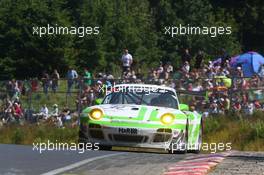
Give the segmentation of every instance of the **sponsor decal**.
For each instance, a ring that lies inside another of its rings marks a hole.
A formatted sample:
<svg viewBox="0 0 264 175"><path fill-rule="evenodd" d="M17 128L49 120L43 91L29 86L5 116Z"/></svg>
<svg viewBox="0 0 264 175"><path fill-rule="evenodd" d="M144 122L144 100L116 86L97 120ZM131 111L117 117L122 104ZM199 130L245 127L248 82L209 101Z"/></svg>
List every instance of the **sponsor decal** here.
<svg viewBox="0 0 264 175"><path fill-rule="evenodd" d="M122 134L131 134L135 135L138 134L138 129L134 128L118 128L118 132Z"/></svg>

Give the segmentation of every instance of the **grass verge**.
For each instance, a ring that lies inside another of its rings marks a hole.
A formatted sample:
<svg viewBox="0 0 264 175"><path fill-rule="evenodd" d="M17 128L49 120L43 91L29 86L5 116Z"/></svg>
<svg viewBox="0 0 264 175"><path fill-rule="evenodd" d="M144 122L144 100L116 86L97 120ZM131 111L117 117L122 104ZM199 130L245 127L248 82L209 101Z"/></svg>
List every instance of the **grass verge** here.
<svg viewBox="0 0 264 175"><path fill-rule="evenodd" d="M209 143L232 143L232 149L244 151L264 151L264 115L262 111L257 111L251 116L243 116L235 114L223 115L216 116L207 118L205 121L204 136L204 142Z"/></svg>
<svg viewBox="0 0 264 175"><path fill-rule="evenodd" d="M48 140L55 143L55 142L70 143L77 143L78 139L78 129L77 127L73 128L69 127L62 128L58 128L44 124L42 125L35 125L27 124L23 126L12 125L3 127L0 130L0 143L11 144L19 144L32 145L32 143L47 142Z"/></svg>

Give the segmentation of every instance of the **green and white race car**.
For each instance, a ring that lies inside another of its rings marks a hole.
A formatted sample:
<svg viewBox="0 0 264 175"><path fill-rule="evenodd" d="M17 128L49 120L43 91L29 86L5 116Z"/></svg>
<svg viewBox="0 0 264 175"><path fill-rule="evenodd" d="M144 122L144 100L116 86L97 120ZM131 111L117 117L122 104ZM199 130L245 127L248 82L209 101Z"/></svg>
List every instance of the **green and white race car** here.
<svg viewBox="0 0 264 175"><path fill-rule="evenodd" d="M143 147L146 148L157 148L164 149L172 153L175 152L181 152L185 153L186 151L195 152L200 152L202 141L202 116L196 112L189 111L188 105L183 104L179 104L176 92L173 88L155 85L135 84L121 84L119 85L115 85L102 101L101 104L89 107L83 110L81 116L80 120L79 143L97 143L103 149L107 149L113 146Z"/></svg>

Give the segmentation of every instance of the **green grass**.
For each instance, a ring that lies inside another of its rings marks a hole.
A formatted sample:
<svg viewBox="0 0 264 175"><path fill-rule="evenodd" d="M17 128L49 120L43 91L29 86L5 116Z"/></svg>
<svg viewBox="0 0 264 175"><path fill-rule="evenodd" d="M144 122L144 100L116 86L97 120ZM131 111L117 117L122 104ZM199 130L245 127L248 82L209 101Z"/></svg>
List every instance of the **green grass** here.
<svg viewBox="0 0 264 175"><path fill-rule="evenodd" d="M56 143L54 142L73 143L77 143L78 139L78 128L76 127L72 127L58 128L50 126L46 124L38 125L34 125L26 124L28 125L20 126L12 125L1 128L0 131L1 135L0 136L0 143L11 144L19 144L32 145L32 143L37 143L50 141Z"/></svg>
<svg viewBox="0 0 264 175"><path fill-rule="evenodd" d="M233 115L224 116L224 115L220 116L210 117L205 120L204 137L204 142L209 143L232 143L232 149L244 151L264 151L264 117L263 112L259 111L252 116L241 116L233 114Z"/></svg>

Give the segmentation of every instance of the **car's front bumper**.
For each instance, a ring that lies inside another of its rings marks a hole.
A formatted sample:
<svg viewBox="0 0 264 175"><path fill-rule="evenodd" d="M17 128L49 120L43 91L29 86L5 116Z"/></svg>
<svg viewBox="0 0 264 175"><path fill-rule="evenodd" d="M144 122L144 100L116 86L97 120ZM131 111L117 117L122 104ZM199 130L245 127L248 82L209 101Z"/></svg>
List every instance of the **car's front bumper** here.
<svg viewBox="0 0 264 175"><path fill-rule="evenodd" d="M104 125L96 124L81 123L79 141L82 142L98 143L99 145L116 146L142 147L147 148L152 148L169 149L172 142L177 143L182 142L182 138L184 140L185 130L181 129L161 128L144 128L122 127L116 127Z"/></svg>

